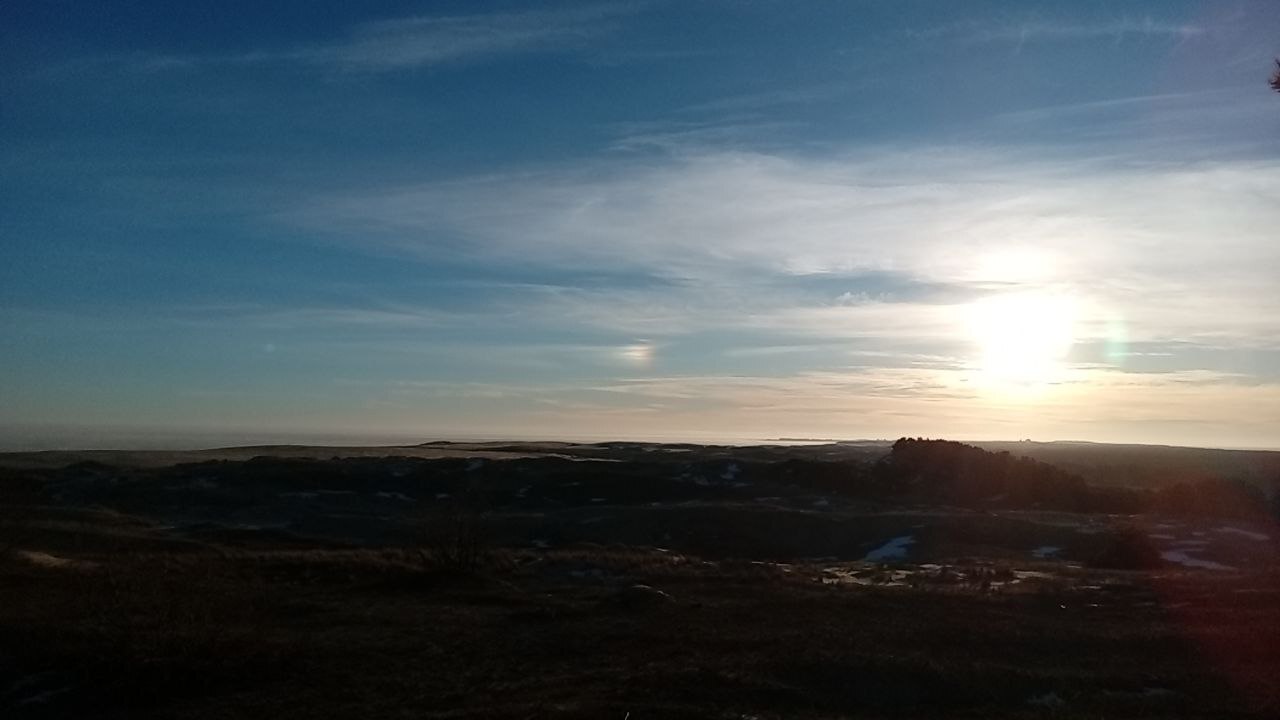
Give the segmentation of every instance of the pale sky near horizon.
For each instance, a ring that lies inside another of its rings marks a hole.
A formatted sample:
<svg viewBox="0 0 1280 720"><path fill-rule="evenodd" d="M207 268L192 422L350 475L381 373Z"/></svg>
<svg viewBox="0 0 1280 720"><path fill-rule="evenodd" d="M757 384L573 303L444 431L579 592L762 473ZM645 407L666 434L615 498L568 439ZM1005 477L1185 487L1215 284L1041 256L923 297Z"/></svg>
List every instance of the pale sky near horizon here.
<svg viewBox="0 0 1280 720"><path fill-rule="evenodd" d="M173 444L261 437L539 437L737 440L789 437L1083 440L1280 448L1280 96L1266 86L1280 48L1280 4L1269 2L443 2L45 2L0 5L0 333L0 447Z"/></svg>

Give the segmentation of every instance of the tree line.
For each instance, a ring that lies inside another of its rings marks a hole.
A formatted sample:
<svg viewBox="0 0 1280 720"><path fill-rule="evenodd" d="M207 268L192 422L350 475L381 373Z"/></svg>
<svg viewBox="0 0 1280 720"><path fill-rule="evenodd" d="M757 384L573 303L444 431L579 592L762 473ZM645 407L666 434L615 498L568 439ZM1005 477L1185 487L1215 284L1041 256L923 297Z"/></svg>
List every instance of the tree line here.
<svg viewBox="0 0 1280 720"><path fill-rule="evenodd" d="M960 442L919 438L902 438L895 442L890 453L873 470L878 486L892 491L895 495L956 504L1007 507L1034 507L1075 512L1139 513L1144 512L1213 517L1263 518L1274 513L1280 518L1280 498L1269 501L1262 489L1242 481L1212 478L1171 484L1157 489L1092 485L1078 475L1049 464L1006 452L992 452Z"/></svg>

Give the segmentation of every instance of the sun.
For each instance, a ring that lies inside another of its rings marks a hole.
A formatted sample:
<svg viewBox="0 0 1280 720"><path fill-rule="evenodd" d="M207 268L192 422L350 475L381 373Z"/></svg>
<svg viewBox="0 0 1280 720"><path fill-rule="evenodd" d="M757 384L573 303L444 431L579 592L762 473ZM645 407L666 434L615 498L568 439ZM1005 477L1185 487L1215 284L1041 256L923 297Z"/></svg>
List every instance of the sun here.
<svg viewBox="0 0 1280 720"><path fill-rule="evenodd" d="M1020 394L1042 389L1065 377L1067 355L1074 341L1077 304L1069 295L1038 291L1023 291L990 296L968 305L969 330L980 354L977 364L982 382L989 387Z"/></svg>

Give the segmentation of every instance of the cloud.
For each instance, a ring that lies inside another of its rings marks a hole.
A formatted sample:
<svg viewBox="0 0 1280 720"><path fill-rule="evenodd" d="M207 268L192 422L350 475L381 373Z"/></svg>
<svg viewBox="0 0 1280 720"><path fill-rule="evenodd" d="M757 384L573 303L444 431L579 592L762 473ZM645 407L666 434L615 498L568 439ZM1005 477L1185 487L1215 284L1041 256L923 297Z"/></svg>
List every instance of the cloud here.
<svg viewBox="0 0 1280 720"><path fill-rule="evenodd" d="M282 330L313 328L356 328L398 330L422 329L439 327L457 319L447 314L429 308L417 309L402 308L396 309L378 309L347 307L305 307L292 308L264 309L234 317L235 322L245 327Z"/></svg>
<svg viewBox="0 0 1280 720"><path fill-rule="evenodd" d="M1240 77L1223 77L1211 88L1197 91L1120 97L1031 108L998 114L991 118L991 135L1008 138L1026 135L1043 137L1047 127L1056 141L1074 144L1093 154L1113 153L1117 148L1130 153L1141 152L1149 157L1185 160L1240 160L1275 156L1276 144L1268 134L1258 131L1270 123L1275 113L1274 99L1261 91L1254 78L1246 76L1248 84L1242 85Z"/></svg>
<svg viewBox="0 0 1280 720"><path fill-rule="evenodd" d="M224 55L147 55L110 59L114 62L124 61L138 71L159 72L207 66L248 66L295 64L348 72L375 73L489 59L514 54L575 48L615 30L622 18L638 11L642 5L600 4L574 8L446 16L410 16L355 24L343 37L284 48L269 48Z"/></svg>
<svg viewBox="0 0 1280 720"><path fill-rule="evenodd" d="M821 157L720 152L670 156L651 161L598 164L327 196L295 211L289 218L322 233L426 258L456 255L472 262L635 273L671 279L663 289L559 290L549 299L604 322L630 316L685 327L729 321L743 326L844 337L870 334L942 338L956 336L956 308L984 294L1030 287L1070 293L1082 299L1087 336L1103 338L1121 321L1131 340L1184 340L1280 343L1280 302L1273 290L1280 249L1270 238L1280 219L1272 188L1280 186L1280 164L1273 162L1168 163L1138 159L1074 160L977 149L863 152ZM883 272L953 290L940 305L905 296L869 304L865 277ZM801 290L805 281L845 277L850 283L821 301ZM649 336L661 328L631 325L629 329Z"/></svg>
<svg viewBox="0 0 1280 720"><path fill-rule="evenodd" d="M816 104L847 97L853 88L867 84L846 81L838 83L823 83L799 87L792 86L763 92L741 93L687 105L677 110L678 113L699 115L704 114L723 115L727 113L748 112L777 107Z"/></svg>
<svg viewBox="0 0 1280 720"><path fill-rule="evenodd" d="M767 146L769 138L777 133L800 127L799 123L788 121L765 121L748 117L721 117L713 120L691 121L666 120L622 123L614 126L617 136L609 148L615 151L650 151L675 152L704 151L708 148L733 148L745 146Z"/></svg>
<svg viewBox="0 0 1280 720"><path fill-rule="evenodd" d="M950 39L972 43L984 43L1008 41L1020 43L1031 41L1067 41L1101 39L1122 40L1149 37L1159 37L1177 40L1187 40L1204 35L1208 30L1200 24L1175 22L1148 17L1139 18L1123 17L1097 22L1055 22L1040 20L1030 20L1023 22L962 22L909 32L910 36L923 39Z"/></svg>
<svg viewBox="0 0 1280 720"><path fill-rule="evenodd" d="M618 5L600 5L566 10L541 10L524 12L443 17L412 17L368 23L356 27L348 39L300 50L291 55L294 59L356 70L376 71L424 66L574 45L610 30L621 15L633 11Z"/></svg>

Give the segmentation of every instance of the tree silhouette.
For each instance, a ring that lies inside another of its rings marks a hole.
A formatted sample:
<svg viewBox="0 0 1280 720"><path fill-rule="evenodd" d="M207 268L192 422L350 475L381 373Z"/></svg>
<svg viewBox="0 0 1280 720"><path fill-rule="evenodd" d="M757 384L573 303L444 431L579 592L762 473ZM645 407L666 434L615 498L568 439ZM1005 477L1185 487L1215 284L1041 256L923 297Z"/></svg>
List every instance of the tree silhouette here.
<svg viewBox="0 0 1280 720"><path fill-rule="evenodd" d="M1277 68L1271 76L1269 83L1272 89L1280 93L1280 58L1275 60Z"/></svg>

